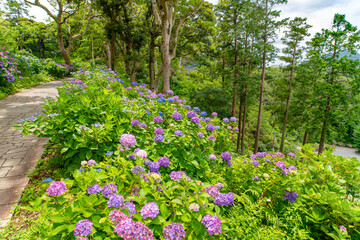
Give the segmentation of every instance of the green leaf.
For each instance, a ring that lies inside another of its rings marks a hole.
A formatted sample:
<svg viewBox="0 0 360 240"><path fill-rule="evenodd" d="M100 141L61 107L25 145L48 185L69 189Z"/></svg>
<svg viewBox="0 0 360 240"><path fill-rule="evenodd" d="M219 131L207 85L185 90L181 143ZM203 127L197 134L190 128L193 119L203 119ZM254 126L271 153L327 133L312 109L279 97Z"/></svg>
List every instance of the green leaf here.
<svg viewBox="0 0 360 240"><path fill-rule="evenodd" d="M65 224L61 225L57 227L52 231L51 231L50 235L53 236L57 235L58 234L67 230L68 229L68 225L63 225Z"/></svg>

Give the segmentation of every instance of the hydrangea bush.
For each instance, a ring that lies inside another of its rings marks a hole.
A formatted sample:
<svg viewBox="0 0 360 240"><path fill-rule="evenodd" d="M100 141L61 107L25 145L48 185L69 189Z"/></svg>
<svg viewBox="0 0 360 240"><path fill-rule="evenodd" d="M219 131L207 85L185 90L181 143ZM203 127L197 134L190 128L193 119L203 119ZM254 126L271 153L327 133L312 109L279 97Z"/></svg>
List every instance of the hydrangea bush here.
<svg viewBox="0 0 360 240"><path fill-rule="evenodd" d="M79 71L73 80L59 90L58 100L45 98L45 113L20 121L24 134L33 133L40 137L49 137L57 151L56 164L63 166L72 174L70 179L51 182L43 181L47 191L26 209L39 212L38 224L32 226L32 230L42 239L243 239L343 239L359 237L360 219L358 200L360 174L356 168L360 165L356 160L332 156L329 152L317 157L307 145L297 156L293 153L274 153L260 152L247 157L238 155L234 150L237 118L218 119L216 112L209 114L196 107L192 108L172 92L165 94L153 93L142 84L130 83L117 76L115 71Z"/></svg>

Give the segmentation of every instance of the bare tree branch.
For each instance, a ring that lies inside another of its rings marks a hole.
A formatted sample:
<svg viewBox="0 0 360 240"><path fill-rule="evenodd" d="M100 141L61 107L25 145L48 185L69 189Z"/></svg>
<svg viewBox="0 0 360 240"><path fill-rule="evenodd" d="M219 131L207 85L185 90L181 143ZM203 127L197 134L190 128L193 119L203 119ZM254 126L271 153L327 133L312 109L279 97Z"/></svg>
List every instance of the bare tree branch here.
<svg viewBox="0 0 360 240"><path fill-rule="evenodd" d="M172 60L175 57L177 45L177 40L179 31L181 27L187 18L192 15L197 13L200 9L204 1L205 0L201 0L201 1L197 8L190 12L189 12L182 17L179 22L176 28L175 33L172 39L172 43L174 44L171 55L170 54Z"/></svg>
<svg viewBox="0 0 360 240"><path fill-rule="evenodd" d="M35 6L37 6L41 8L46 11L49 16L53 19L54 19L56 23L57 22L61 19L59 19L52 14L50 10L39 2L39 0L35 0L35 2L34 3L27 0L25 0L25 3Z"/></svg>
<svg viewBox="0 0 360 240"><path fill-rule="evenodd" d="M159 13L157 9L157 5L156 0L151 0L153 11L155 19L156 22L160 25L162 25L162 23Z"/></svg>

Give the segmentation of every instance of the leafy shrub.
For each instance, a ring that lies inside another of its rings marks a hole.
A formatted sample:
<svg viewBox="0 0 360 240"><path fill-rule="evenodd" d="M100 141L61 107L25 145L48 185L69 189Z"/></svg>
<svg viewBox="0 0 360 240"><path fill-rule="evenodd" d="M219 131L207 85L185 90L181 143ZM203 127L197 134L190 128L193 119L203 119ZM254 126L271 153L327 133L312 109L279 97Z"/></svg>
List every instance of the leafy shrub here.
<svg viewBox="0 0 360 240"><path fill-rule="evenodd" d="M221 119L186 105L185 101L176 96L151 93L144 85L130 86L110 71L105 70L96 72L80 71L72 81L60 88L58 99L45 99L45 114L20 121L20 127L25 134L33 133L40 137L50 137L58 157L52 161L66 169L68 173L77 168L70 179L44 184L48 189L26 209L39 212L38 224L31 227L30 232L42 239L74 239L75 235L86 230L86 234L93 239L112 239L122 237L121 227L127 225L135 231L142 229L157 239L165 239L164 230L173 222L182 240L184 230L188 239L358 239L360 226L359 189L360 172L357 168L360 164L357 160L333 156L328 152L319 156L313 153L313 149L308 145L303 146L302 152L289 154L260 152L249 157L235 154L234 139L236 119ZM124 218L114 224L111 217L115 214ZM133 209L122 208L125 203L135 206L136 214ZM209 228L212 223L215 228ZM150 218L143 217L150 214Z"/></svg>

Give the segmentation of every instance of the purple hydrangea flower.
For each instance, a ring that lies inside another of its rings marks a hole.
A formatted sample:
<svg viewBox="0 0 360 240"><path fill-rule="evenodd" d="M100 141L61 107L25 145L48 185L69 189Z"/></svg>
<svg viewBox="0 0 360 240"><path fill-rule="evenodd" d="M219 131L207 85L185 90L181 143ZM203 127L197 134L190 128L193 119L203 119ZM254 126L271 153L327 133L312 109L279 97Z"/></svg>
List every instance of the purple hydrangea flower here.
<svg viewBox="0 0 360 240"><path fill-rule="evenodd" d="M88 165L91 166L96 164L96 161L91 159L88 161Z"/></svg>
<svg viewBox="0 0 360 240"><path fill-rule="evenodd" d="M208 117L203 120L206 122L210 122L211 120L212 119Z"/></svg>
<svg viewBox="0 0 360 240"><path fill-rule="evenodd" d="M135 224L132 219L128 218L122 220L120 220L118 224L116 226L114 230L115 233L119 236L124 239L133 239L134 232L134 228Z"/></svg>
<svg viewBox="0 0 360 240"><path fill-rule="evenodd" d="M276 166L283 170L287 169L286 168L285 162L284 164L282 161L278 161L274 164L276 164Z"/></svg>
<svg viewBox="0 0 360 240"><path fill-rule="evenodd" d="M185 239L186 233L183 226L179 223L175 223L173 222L168 225L165 226L163 230L163 233L166 240L181 240Z"/></svg>
<svg viewBox="0 0 360 240"><path fill-rule="evenodd" d="M288 168L289 170L296 171L297 170L296 166L290 165Z"/></svg>
<svg viewBox="0 0 360 240"><path fill-rule="evenodd" d="M215 140L215 137L212 135L210 135L208 139L209 140Z"/></svg>
<svg viewBox="0 0 360 240"><path fill-rule="evenodd" d="M221 153L222 160L223 159L227 161L230 161L232 158L230 153L228 152L225 152Z"/></svg>
<svg viewBox="0 0 360 240"><path fill-rule="evenodd" d="M232 117L231 116L230 121L235 122L237 121L236 117Z"/></svg>
<svg viewBox="0 0 360 240"><path fill-rule="evenodd" d="M298 196L298 195L295 191L291 191L283 190L287 193L283 196L284 200L288 200L291 203L295 201L296 201L296 200Z"/></svg>
<svg viewBox="0 0 360 240"><path fill-rule="evenodd" d="M133 120L131 123L132 126L140 125L140 121L138 120Z"/></svg>
<svg viewBox="0 0 360 240"><path fill-rule="evenodd" d="M276 157L283 158L284 156L284 154L280 152L276 152L275 155Z"/></svg>
<svg viewBox="0 0 360 240"><path fill-rule="evenodd" d="M152 162L150 160L146 160L144 163L146 165L148 165Z"/></svg>
<svg viewBox="0 0 360 240"><path fill-rule="evenodd" d="M271 161L270 160L266 158L264 161L264 162L271 163Z"/></svg>
<svg viewBox="0 0 360 240"><path fill-rule="evenodd" d="M115 193L119 192L118 191L117 186L112 183L108 183L110 184L105 185L102 190L102 194L103 196L108 198L109 197Z"/></svg>
<svg viewBox="0 0 360 240"><path fill-rule="evenodd" d="M182 136L183 134L184 133L180 130L177 130L173 133L178 136Z"/></svg>
<svg viewBox="0 0 360 240"><path fill-rule="evenodd" d="M216 160L216 156L214 154L210 154L209 157L209 159L214 160Z"/></svg>
<svg viewBox="0 0 360 240"><path fill-rule="evenodd" d="M176 120L181 120L183 118L181 114L178 112L174 112L172 115L173 119Z"/></svg>
<svg viewBox="0 0 360 240"><path fill-rule="evenodd" d="M154 140L160 142L161 142L165 139L164 138L162 135L158 134L157 136L156 134Z"/></svg>
<svg viewBox="0 0 360 240"><path fill-rule="evenodd" d="M207 229L207 231L211 237L211 235L215 235L221 233L222 233L221 224L221 220L216 216L212 216L208 214L202 219L202 224L204 224Z"/></svg>
<svg viewBox="0 0 360 240"><path fill-rule="evenodd" d="M153 219L157 218L156 217L159 213L159 208L155 202L148 202L150 203L146 203L142 208L140 212L143 219L145 219L149 217Z"/></svg>
<svg viewBox="0 0 360 240"><path fill-rule="evenodd" d="M215 198L220 194L219 190L216 186L212 185L212 186L205 188L203 191L207 192L209 195Z"/></svg>
<svg viewBox="0 0 360 240"><path fill-rule="evenodd" d="M256 175L251 179L255 180L259 180L260 178L260 177Z"/></svg>
<svg viewBox="0 0 360 240"><path fill-rule="evenodd" d="M345 226L341 225L340 224L339 228L341 231L346 232L347 230L347 228Z"/></svg>
<svg viewBox="0 0 360 240"><path fill-rule="evenodd" d="M196 117L192 117L191 119L191 123L192 122L197 124L200 123L200 119L199 118L195 116Z"/></svg>
<svg viewBox="0 0 360 240"><path fill-rule="evenodd" d="M46 191L48 195L54 197L54 196L58 196L62 194L67 191L66 184L62 181L53 181L49 186Z"/></svg>
<svg viewBox="0 0 360 240"><path fill-rule="evenodd" d="M188 111L187 113L187 117L191 118L196 117L196 113L192 111Z"/></svg>
<svg viewBox="0 0 360 240"><path fill-rule="evenodd" d="M195 203L191 203L189 207L190 210L197 212L199 211L200 207L199 205Z"/></svg>
<svg viewBox="0 0 360 240"><path fill-rule="evenodd" d="M260 163L256 160L253 160L255 161L252 161L253 164L256 168L259 164Z"/></svg>
<svg viewBox="0 0 360 240"><path fill-rule="evenodd" d="M225 123L229 123L229 119L228 118L224 118L223 120Z"/></svg>
<svg viewBox="0 0 360 240"><path fill-rule="evenodd" d="M256 154L251 154L253 155L250 155L251 160L252 159L256 159L257 158Z"/></svg>
<svg viewBox="0 0 360 240"><path fill-rule="evenodd" d="M99 184L96 183L90 187L87 188L87 193L90 194L96 194L100 192L101 192L102 189L101 188Z"/></svg>
<svg viewBox="0 0 360 240"><path fill-rule="evenodd" d="M124 201L124 197L122 195L118 194L114 194L112 195L111 195L107 203L107 206L110 207L121 207L123 205Z"/></svg>
<svg viewBox="0 0 360 240"><path fill-rule="evenodd" d="M223 184L219 182L217 184L216 182L216 187L220 190L222 187L223 189Z"/></svg>
<svg viewBox="0 0 360 240"><path fill-rule="evenodd" d="M202 138L203 136L204 138L204 134L202 133L198 133L197 136Z"/></svg>
<svg viewBox="0 0 360 240"><path fill-rule="evenodd" d="M215 112L214 111L211 115L215 117L217 117L219 115Z"/></svg>
<svg viewBox="0 0 360 240"><path fill-rule="evenodd" d="M134 154L131 154L128 158L132 160L136 161L136 158Z"/></svg>
<svg viewBox="0 0 360 240"><path fill-rule="evenodd" d="M205 112L201 112L200 115L203 116L207 116L207 113Z"/></svg>
<svg viewBox="0 0 360 240"><path fill-rule="evenodd" d="M156 123L163 123L163 118L161 116L157 116L152 120Z"/></svg>
<svg viewBox="0 0 360 240"><path fill-rule="evenodd" d="M156 128L154 132L155 134L162 135L163 133L163 129L161 128Z"/></svg>
<svg viewBox="0 0 360 240"><path fill-rule="evenodd" d="M215 126L213 124L209 124L206 126L206 130L213 132L215 130Z"/></svg>
<svg viewBox="0 0 360 240"><path fill-rule="evenodd" d="M169 90L168 89L167 94L172 95L175 93L171 90Z"/></svg>
<svg viewBox="0 0 360 240"><path fill-rule="evenodd" d="M160 165L157 161L153 161L155 162L151 162L149 165L149 168L151 172L157 172L159 170L160 166Z"/></svg>
<svg viewBox="0 0 360 240"><path fill-rule="evenodd" d="M235 127L235 131L239 131L239 128L237 127Z"/></svg>
<svg viewBox="0 0 360 240"><path fill-rule="evenodd" d="M295 158L295 154L291 152L290 152L286 154L288 155L286 156L289 156Z"/></svg>
<svg viewBox="0 0 360 240"><path fill-rule="evenodd" d="M137 165L131 169L131 171L133 174L137 174L139 175L144 173L145 171L145 169L141 166Z"/></svg>
<svg viewBox="0 0 360 240"><path fill-rule="evenodd" d="M123 134L120 139L120 144L124 146L125 147L133 146L137 143L134 135L130 134Z"/></svg>
<svg viewBox="0 0 360 240"><path fill-rule="evenodd" d="M86 219L82 220L81 220L77 223L76 224L74 230L74 235L77 236L85 236L85 237L92 233L93 228L93 224L90 220Z"/></svg>
<svg viewBox="0 0 360 240"><path fill-rule="evenodd" d="M159 165L164 167L168 167L170 164L169 157L168 159L165 155L164 157L160 157L158 160Z"/></svg>
<svg viewBox="0 0 360 240"><path fill-rule="evenodd" d="M123 209L128 209L129 215L130 219L134 213L135 215L136 211L137 213L135 205L133 202L126 202L122 208Z"/></svg>
<svg viewBox="0 0 360 240"><path fill-rule="evenodd" d="M228 126L227 128L231 130L232 128L232 126Z"/></svg>
<svg viewBox="0 0 360 240"><path fill-rule="evenodd" d="M199 107L194 107L193 110L197 111L195 112L200 112L200 108Z"/></svg>
<svg viewBox="0 0 360 240"><path fill-rule="evenodd" d="M189 180L191 180L191 178L187 176L185 172L181 171L172 171L169 176L170 176L171 179L175 181L180 181L182 179L182 175L184 175L186 179L187 178Z"/></svg>
<svg viewBox="0 0 360 240"><path fill-rule="evenodd" d="M223 206L232 205L234 202L234 193L230 192L226 194L219 193L214 202L215 204L219 206Z"/></svg>
<svg viewBox="0 0 360 240"><path fill-rule="evenodd" d="M116 225L121 221L127 219L127 217L124 213L117 209L113 209L115 210L110 211L109 218L111 223L115 225Z"/></svg>
<svg viewBox="0 0 360 240"><path fill-rule="evenodd" d="M144 123L140 123L140 125L139 126L146 129L147 127L148 126Z"/></svg>

